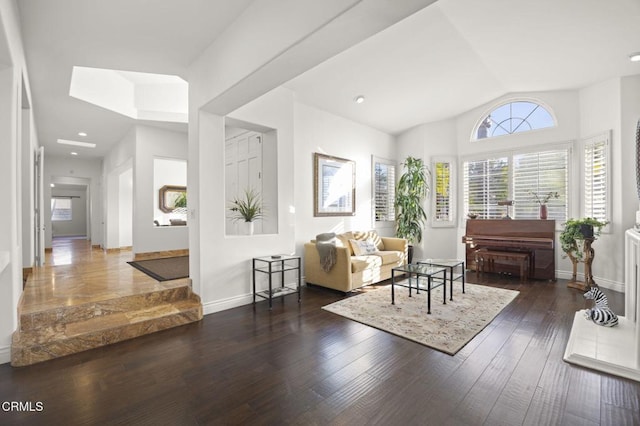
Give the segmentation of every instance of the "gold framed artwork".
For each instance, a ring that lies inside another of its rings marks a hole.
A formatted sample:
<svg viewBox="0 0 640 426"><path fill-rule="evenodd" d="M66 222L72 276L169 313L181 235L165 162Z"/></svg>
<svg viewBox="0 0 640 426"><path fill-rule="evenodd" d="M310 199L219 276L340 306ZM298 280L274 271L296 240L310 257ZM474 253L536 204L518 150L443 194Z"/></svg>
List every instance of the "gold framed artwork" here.
<svg viewBox="0 0 640 426"><path fill-rule="evenodd" d="M314 216L318 217L327 216L351 216L355 215L355 209L356 189L355 162L350 160L331 156L319 153L314 153Z"/></svg>

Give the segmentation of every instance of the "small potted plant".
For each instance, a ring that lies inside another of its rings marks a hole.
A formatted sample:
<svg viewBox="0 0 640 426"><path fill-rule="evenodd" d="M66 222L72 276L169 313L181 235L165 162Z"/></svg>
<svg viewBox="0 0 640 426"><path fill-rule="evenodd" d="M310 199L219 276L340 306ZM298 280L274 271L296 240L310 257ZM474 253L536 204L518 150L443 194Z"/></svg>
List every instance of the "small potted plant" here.
<svg viewBox="0 0 640 426"><path fill-rule="evenodd" d="M236 197L231 201L229 209L231 213L231 219L234 221L242 221L248 224L248 234L253 235L254 221L260 219L264 216L264 209L260 195L252 189L245 189L243 197Z"/></svg>
<svg viewBox="0 0 640 426"><path fill-rule="evenodd" d="M413 248L412 243L417 243L421 242L424 223L427 219L423 206L423 202L427 195L430 188L429 183L429 173L422 159L416 158L409 156L404 163L404 167L405 171L400 178L397 185L395 202L396 214L396 232L398 237L407 239L409 243L408 263L412 262Z"/></svg>
<svg viewBox="0 0 640 426"><path fill-rule="evenodd" d="M564 228L559 237L562 250L571 258L579 261L583 259L584 254L578 242L583 241L587 238L593 238L595 241L599 236L603 227L607 225L608 221L602 222L594 218L583 218L581 219L570 219L565 222Z"/></svg>
<svg viewBox="0 0 640 426"><path fill-rule="evenodd" d="M545 195L541 196L531 190L530 193L533 197L535 202L536 202L540 205L539 214L539 218L545 220L547 219L548 213L547 203L553 198L558 199L559 197L559 193L554 191L549 192Z"/></svg>

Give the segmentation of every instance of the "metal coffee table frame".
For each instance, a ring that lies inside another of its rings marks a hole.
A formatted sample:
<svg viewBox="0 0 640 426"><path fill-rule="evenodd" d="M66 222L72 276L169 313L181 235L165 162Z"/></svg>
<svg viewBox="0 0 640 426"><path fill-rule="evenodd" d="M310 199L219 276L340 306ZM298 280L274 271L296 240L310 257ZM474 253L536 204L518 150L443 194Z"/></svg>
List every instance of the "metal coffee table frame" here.
<svg viewBox="0 0 640 426"><path fill-rule="evenodd" d="M422 289L427 291L427 314L431 314L431 290L443 285L443 304L446 304L446 295L447 269L443 267L439 267L423 264L408 264L403 266L392 268L391 275L392 299L392 304L395 304L395 286L409 287L409 297L412 297L412 276L415 275L416 283L416 294L420 293L420 278L427 278L427 287ZM402 273L408 276L408 285L396 283L396 273ZM442 278L436 276L440 273L443 273Z"/></svg>
<svg viewBox="0 0 640 426"><path fill-rule="evenodd" d="M462 293L465 294L465 261L457 259L425 259L417 262L419 264L424 264L441 267L449 268L450 292L450 300L453 301L453 282L460 280L462 287ZM455 268L461 267L460 275L455 275Z"/></svg>

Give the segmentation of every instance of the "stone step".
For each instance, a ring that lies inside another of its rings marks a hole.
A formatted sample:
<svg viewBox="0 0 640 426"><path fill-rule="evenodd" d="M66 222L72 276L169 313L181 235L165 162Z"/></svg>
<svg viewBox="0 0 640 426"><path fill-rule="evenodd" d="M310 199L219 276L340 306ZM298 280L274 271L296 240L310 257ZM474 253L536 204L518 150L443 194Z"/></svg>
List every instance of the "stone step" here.
<svg viewBox="0 0 640 426"><path fill-rule="evenodd" d="M65 324L74 323L95 318L133 311L155 306L164 303L171 303L189 298L192 293L190 279L175 280L175 286L150 292L128 295L120 297L111 297L100 300L93 300L89 302L70 306L61 306L51 309L46 309L30 312L23 312L19 307L19 331L26 332L54 326L58 327Z"/></svg>
<svg viewBox="0 0 640 426"><path fill-rule="evenodd" d="M29 365L99 347L197 321L203 318L202 305L199 296L189 291L188 296L181 300L157 303L153 305L127 311L121 310L104 315L91 316L74 321L55 322L50 325L24 331L16 331L13 336L12 343L11 364L16 367Z"/></svg>

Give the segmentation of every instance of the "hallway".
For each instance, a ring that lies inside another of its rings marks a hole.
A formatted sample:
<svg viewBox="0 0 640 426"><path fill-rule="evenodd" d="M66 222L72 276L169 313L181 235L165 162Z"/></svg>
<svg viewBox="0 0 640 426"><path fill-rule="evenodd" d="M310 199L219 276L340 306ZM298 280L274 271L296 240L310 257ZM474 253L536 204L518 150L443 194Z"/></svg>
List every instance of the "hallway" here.
<svg viewBox="0 0 640 426"><path fill-rule="evenodd" d="M191 292L191 282L189 278L159 282L127 264L133 257L132 251L106 252L98 248L93 248L87 239L57 238L53 242L52 253L47 253L45 266L36 268L28 278L19 305L19 332L14 333L12 347L12 365L17 366L30 364L96 347L198 320L202 318L202 308L199 297Z"/></svg>
<svg viewBox="0 0 640 426"><path fill-rule="evenodd" d="M85 239L67 238L54 238L51 252L46 252L45 265L39 268L35 268L27 280L21 304L23 314L45 309L53 309L64 306L71 306L110 299L172 288L184 284L179 281L159 282L125 263L134 259L131 251L107 252L99 248L91 248L91 242Z"/></svg>

